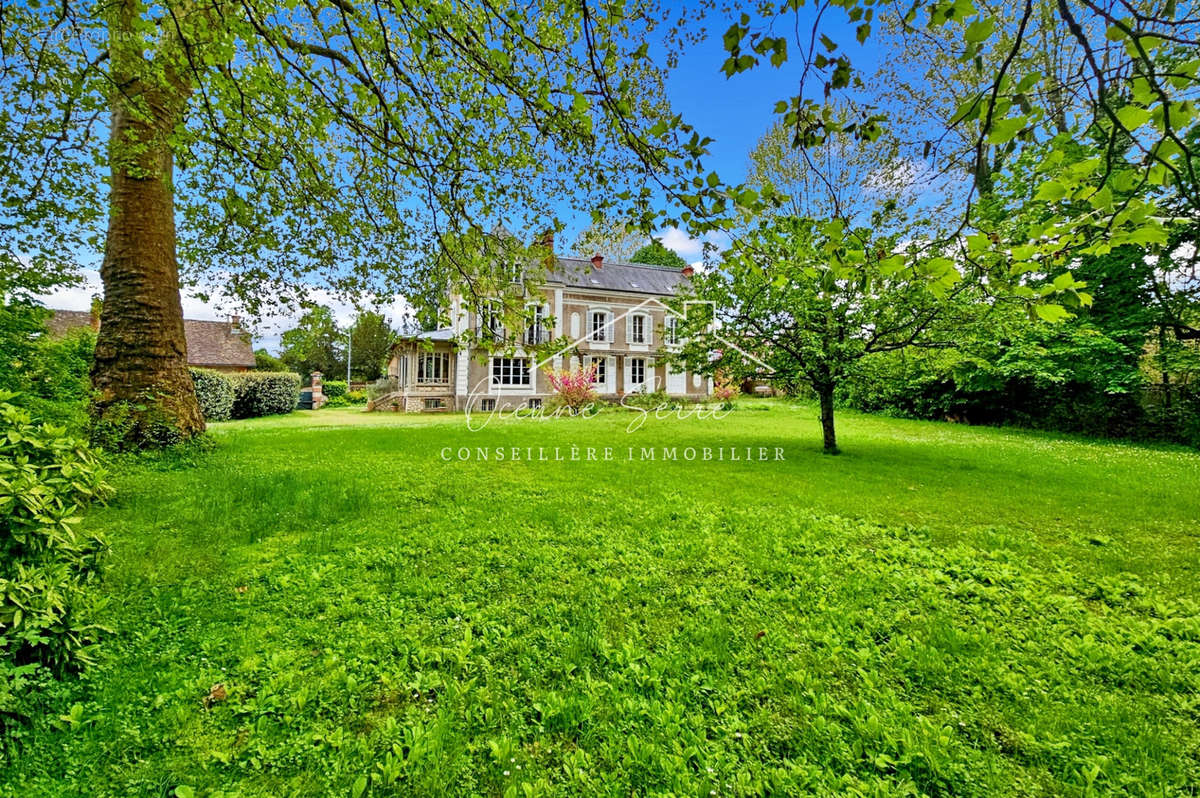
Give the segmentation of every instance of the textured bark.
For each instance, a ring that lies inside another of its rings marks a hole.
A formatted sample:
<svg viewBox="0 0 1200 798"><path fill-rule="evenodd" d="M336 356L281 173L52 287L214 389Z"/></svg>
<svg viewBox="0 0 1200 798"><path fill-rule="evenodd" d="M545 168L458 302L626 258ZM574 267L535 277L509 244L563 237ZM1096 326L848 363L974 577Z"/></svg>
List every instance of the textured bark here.
<svg viewBox="0 0 1200 798"><path fill-rule="evenodd" d="M101 275L104 286L104 299L92 373L92 384L98 393L93 414L99 419L112 418L115 407L130 415L124 443L136 446L194 436L205 429L189 373L179 288L173 194L173 159L167 136L179 122L186 91L181 88L150 89L131 79L114 98L110 148L111 172L110 217Z"/></svg>
<svg viewBox="0 0 1200 798"><path fill-rule="evenodd" d="M836 441L834 421L834 390L832 384L817 386L820 404L820 419L823 436L824 453L836 455L840 453Z"/></svg>

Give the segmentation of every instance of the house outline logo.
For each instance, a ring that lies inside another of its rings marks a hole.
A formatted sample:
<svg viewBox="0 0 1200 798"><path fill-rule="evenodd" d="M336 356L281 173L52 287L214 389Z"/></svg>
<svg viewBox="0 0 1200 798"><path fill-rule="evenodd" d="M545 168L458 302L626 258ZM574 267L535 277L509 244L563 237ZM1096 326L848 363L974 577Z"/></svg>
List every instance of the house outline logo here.
<svg viewBox="0 0 1200 798"><path fill-rule="evenodd" d="M716 319L716 306L713 300L685 300L683 314L654 297L649 297L638 304L629 308L619 315L614 315L602 328L607 331L613 330L618 321L640 310L657 306L661 308L673 318L687 320L687 310L690 305L707 305L713 310L712 319ZM582 344L592 343L591 332L587 332L546 357L533 364L531 370L540 370L556 358L564 357ZM712 330L713 322L709 321L705 332L711 335L719 342L739 353L742 357L765 369L768 374L774 374L775 370L763 361Z"/></svg>

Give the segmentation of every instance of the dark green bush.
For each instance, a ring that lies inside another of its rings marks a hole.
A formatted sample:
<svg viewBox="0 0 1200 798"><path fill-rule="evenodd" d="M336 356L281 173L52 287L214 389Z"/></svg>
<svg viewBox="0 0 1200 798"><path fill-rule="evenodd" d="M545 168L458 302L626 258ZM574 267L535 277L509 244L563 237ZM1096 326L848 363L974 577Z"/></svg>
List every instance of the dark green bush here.
<svg viewBox="0 0 1200 798"><path fill-rule="evenodd" d="M290 413L297 407L301 383L300 375L289 372L246 372L231 376L235 390L235 395L232 416L238 419L269 415Z"/></svg>
<svg viewBox="0 0 1200 798"><path fill-rule="evenodd" d="M206 421L226 421L232 417L235 395L234 381L227 375L212 370L192 368L190 372L200 408Z"/></svg>
<svg viewBox="0 0 1200 798"><path fill-rule="evenodd" d="M348 382L334 380L323 382L322 387L323 392L328 399L336 399L345 396L348 391Z"/></svg>
<svg viewBox="0 0 1200 798"><path fill-rule="evenodd" d="M17 714L22 694L38 681L43 670L57 676L89 662L98 629L86 622L87 586L98 578L106 544L99 534L77 530L79 512L90 503L106 499L112 493L98 459L82 440L71 436L61 427L33 422L28 410L12 404L13 393L0 392L0 714Z"/></svg>

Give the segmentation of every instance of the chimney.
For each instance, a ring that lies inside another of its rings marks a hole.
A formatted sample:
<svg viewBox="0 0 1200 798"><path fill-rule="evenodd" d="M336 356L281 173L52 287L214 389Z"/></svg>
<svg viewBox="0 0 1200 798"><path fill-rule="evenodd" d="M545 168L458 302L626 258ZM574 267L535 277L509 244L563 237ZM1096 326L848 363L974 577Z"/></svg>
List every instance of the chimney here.
<svg viewBox="0 0 1200 798"><path fill-rule="evenodd" d="M693 266L689 264L681 269L682 275L687 278L691 278L694 274L695 271Z"/></svg>
<svg viewBox="0 0 1200 798"><path fill-rule="evenodd" d="M548 230L543 233L542 242L542 246L546 248L552 255L554 251L554 246L555 234L553 230Z"/></svg>
<svg viewBox="0 0 1200 798"><path fill-rule="evenodd" d="M592 264L594 268L598 270L602 268L603 264L603 259L601 255L597 254L590 259Z"/></svg>
<svg viewBox="0 0 1200 798"><path fill-rule="evenodd" d="M230 325L230 330L232 334L239 334L242 330L241 328L240 315L231 315L229 323Z"/></svg>

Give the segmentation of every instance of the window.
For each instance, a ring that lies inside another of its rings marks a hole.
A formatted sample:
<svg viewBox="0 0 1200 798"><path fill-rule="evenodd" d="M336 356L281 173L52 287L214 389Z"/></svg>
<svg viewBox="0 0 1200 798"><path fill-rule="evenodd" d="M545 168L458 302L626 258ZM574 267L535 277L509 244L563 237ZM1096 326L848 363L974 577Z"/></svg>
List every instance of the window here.
<svg viewBox="0 0 1200 798"><path fill-rule="evenodd" d="M542 406L542 398L530 398L528 401L528 407L531 409L540 409Z"/></svg>
<svg viewBox="0 0 1200 798"><path fill-rule="evenodd" d="M644 358L632 358L630 361L630 377L631 389L636 389L641 387L645 384L646 368L646 362Z"/></svg>
<svg viewBox="0 0 1200 798"><path fill-rule="evenodd" d="M647 317L642 315L631 316L631 334L630 343L637 344L643 344L647 343L646 329L647 327Z"/></svg>
<svg viewBox="0 0 1200 798"><path fill-rule="evenodd" d="M496 406L496 400L493 398L483 398L480 402L480 410L486 412L491 412L495 410Z"/></svg>
<svg viewBox="0 0 1200 798"><path fill-rule="evenodd" d="M595 375L593 380L593 384L600 385L604 385L607 383L606 368L606 359L599 357L591 357L588 366L595 369Z"/></svg>
<svg viewBox="0 0 1200 798"><path fill-rule="evenodd" d="M545 306L539 304L527 306L527 311L531 322L527 329L525 339L526 344L531 345L535 345L543 343L547 341L548 337L546 329L546 321Z"/></svg>
<svg viewBox="0 0 1200 798"><path fill-rule="evenodd" d="M497 300L486 300L481 304L480 315L480 335L493 338L500 339L504 337L504 329L502 321L502 304Z"/></svg>
<svg viewBox="0 0 1200 798"><path fill-rule="evenodd" d="M607 341L608 313L604 311L593 311L590 315L590 340L594 342L603 342Z"/></svg>
<svg viewBox="0 0 1200 798"><path fill-rule="evenodd" d="M424 398L424 409L428 410L441 409L443 406L443 400L440 398Z"/></svg>
<svg viewBox="0 0 1200 798"><path fill-rule="evenodd" d="M449 383L449 353L443 352L423 352L418 354L417 369L417 384L423 384Z"/></svg>
<svg viewBox="0 0 1200 798"><path fill-rule="evenodd" d="M515 386L527 386L531 384L531 376L528 358L492 358L492 385L508 387Z"/></svg>
<svg viewBox="0 0 1200 798"><path fill-rule="evenodd" d="M669 316L665 321L665 333L666 343L670 345L674 345L678 344L678 318L674 316Z"/></svg>

